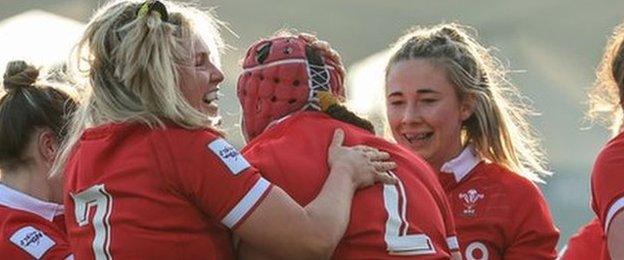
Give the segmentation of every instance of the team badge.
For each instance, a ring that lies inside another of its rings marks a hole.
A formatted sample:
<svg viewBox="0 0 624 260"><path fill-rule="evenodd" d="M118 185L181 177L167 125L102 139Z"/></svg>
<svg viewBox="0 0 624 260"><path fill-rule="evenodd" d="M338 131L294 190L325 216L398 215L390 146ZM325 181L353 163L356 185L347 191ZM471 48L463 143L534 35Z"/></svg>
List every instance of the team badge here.
<svg viewBox="0 0 624 260"><path fill-rule="evenodd" d="M55 242L43 232L31 226L27 226L18 230L11 236L9 240L20 248L25 251L33 257L39 259L51 248L55 245Z"/></svg>
<svg viewBox="0 0 624 260"><path fill-rule="evenodd" d="M242 155L231 145L221 138L219 138L208 144L208 148L220 158L223 162L229 169L233 175L237 175L244 170L250 167L250 165Z"/></svg>
<svg viewBox="0 0 624 260"><path fill-rule="evenodd" d="M471 189L463 193L459 193L459 198L463 200L464 210L463 209L463 214L469 216L474 216L475 214L475 210L476 204L479 200L484 198L484 194L480 194L476 189Z"/></svg>

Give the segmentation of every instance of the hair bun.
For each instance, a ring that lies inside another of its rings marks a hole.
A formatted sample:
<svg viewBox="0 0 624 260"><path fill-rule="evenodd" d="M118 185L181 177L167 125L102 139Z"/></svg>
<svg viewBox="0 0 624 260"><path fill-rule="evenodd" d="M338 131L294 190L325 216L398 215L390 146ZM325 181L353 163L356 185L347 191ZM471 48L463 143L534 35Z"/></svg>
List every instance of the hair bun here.
<svg viewBox="0 0 624 260"><path fill-rule="evenodd" d="M11 91L17 89L21 87L26 87L30 86L35 83L39 74L39 70L33 66L28 64L22 60L18 60L16 61L12 61L7 64L6 71L3 78L4 87L6 91Z"/></svg>
<svg viewBox="0 0 624 260"><path fill-rule="evenodd" d="M439 29L442 35L449 37L452 41L464 43L466 42L465 36L464 38L461 28L457 25L453 23L449 24L444 25Z"/></svg>

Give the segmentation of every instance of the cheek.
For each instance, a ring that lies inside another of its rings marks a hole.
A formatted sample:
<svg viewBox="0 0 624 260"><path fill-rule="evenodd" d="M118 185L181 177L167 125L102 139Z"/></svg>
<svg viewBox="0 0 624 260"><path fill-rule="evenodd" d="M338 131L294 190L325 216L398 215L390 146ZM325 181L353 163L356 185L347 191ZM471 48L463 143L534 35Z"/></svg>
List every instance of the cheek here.
<svg viewBox="0 0 624 260"><path fill-rule="evenodd" d="M452 137L460 134L461 130L461 115L458 110L454 109L451 107L444 107L444 108L431 112L428 117L428 120L431 125L444 133L444 135L448 137Z"/></svg>
<svg viewBox="0 0 624 260"><path fill-rule="evenodd" d="M401 110L395 108L387 107L386 115L387 117L388 123L390 127L393 132L397 130L396 128L400 125L402 117L403 117L402 111L399 111Z"/></svg>

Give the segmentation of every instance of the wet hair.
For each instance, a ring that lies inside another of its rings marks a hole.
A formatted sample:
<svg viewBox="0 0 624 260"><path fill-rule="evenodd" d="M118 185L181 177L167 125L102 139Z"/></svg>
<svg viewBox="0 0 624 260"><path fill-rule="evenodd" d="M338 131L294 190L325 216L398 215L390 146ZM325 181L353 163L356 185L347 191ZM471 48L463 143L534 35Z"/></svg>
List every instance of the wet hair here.
<svg viewBox="0 0 624 260"><path fill-rule="evenodd" d="M473 114L463 122L462 135L462 143L472 143L480 157L501 165L533 181L541 181L540 176L552 174L546 168L546 160L534 131L525 117L533 113L515 86L506 79L504 66L482 45L467 32L472 30L468 27L453 23L448 23L426 28L417 28L404 36L397 42L386 69L386 78L393 65L399 62L412 59L424 59L442 67L453 84L458 98L462 102L473 99Z"/></svg>
<svg viewBox="0 0 624 260"><path fill-rule="evenodd" d="M619 24L614 30L606 46L604 54L599 67L596 73L596 80L593 87L589 90L588 97L588 103L589 107L588 114L589 118L604 124L611 130L613 135L617 134L623 130L623 116L622 105L624 98L624 24Z"/></svg>
<svg viewBox="0 0 624 260"><path fill-rule="evenodd" d="M29 156L25 154L25 150L31 141L33 133L38 129L48 129L53 132L60 143L67 135L67 127L70 117L77 107L77 102L66 92L47 83L36 83L39 75L39 70L23 61L10 61L7 66L3 79L3 86L5 93L0 100L0 169L7 171L24 165L29 162Z"/></svg>
<svg viewBox="0 0 624 260"><path fill-rule="evenodd" d="M222 23L210 14L193 7L166 1L156 1L118 0L109 2L98 10L87 25L84 34L74 50L73 60L70 65L74 75L85 76L88 82L86 88L86 99L76 115L68 141L63 145L61 157L53 171L57 175L69 155L73 145L86 128L109 123L139 122L154 127L165 127L165 121L189 129L211 128L211 119L193 107L184 97L179 87L178 66L194 66L194 45L199 41L208 47L211 63L219 65L219 54L224 45L220 36L219 28Z"/></svg>

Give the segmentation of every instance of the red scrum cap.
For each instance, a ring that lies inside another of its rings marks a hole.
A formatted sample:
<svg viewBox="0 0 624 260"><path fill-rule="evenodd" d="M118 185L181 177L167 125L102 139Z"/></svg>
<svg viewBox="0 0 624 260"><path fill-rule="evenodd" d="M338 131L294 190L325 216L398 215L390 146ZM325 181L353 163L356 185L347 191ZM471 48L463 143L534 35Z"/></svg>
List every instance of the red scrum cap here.
<svg viewBox="0 0 624 260"><path fill-rule="evenodd" d="M337 96L344 97L344 89L341 76L335 64L321 55L304 40L296 37L278 37L259 41L250 47L243 62L243 71L238 80L237 89L237 94L243 110L242 126L245 137L249 141L259 135L273 122L295 112L303 110L320 110L319 103L318 91L328 91Z"/></svg>

